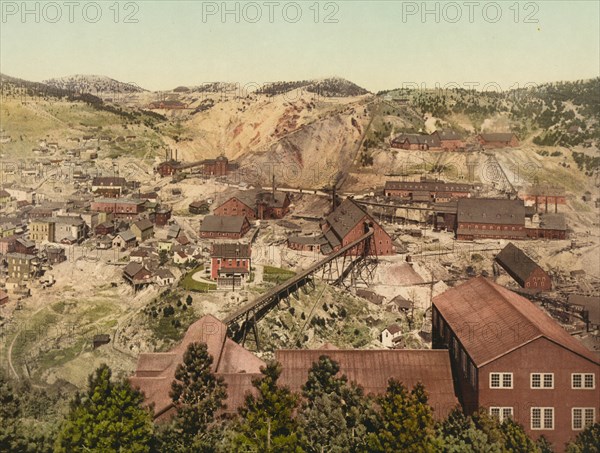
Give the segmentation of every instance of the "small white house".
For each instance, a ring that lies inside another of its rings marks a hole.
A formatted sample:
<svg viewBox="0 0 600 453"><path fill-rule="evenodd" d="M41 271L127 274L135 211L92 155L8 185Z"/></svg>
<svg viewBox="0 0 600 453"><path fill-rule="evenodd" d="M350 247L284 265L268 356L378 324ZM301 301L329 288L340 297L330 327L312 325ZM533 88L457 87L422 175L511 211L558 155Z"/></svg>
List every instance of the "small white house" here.
<svg viewBox="0 0 600 453"><path fill-rule="evenodd" d="M167 269L161 269L163 268L159 269L155 272L155 279L156 283L160 286L167 286L171 285L175 282L175 278L171 271Z"/></svg>
<svg viewBox="0 0 600 453"><path fill-rule="evenodd" d="M386 347L391 349L394 345L394 339L400 337L402 333L400 326L397 324L393 324L385 328L381 333L381 343Z"/></svg>

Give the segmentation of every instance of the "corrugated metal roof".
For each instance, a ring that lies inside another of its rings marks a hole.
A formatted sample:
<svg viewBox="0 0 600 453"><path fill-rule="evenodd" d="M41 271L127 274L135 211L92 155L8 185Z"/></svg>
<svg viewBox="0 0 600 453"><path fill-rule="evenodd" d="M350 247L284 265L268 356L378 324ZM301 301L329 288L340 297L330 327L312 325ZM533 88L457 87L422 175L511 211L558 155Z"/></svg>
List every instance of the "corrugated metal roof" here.
<svg viewBox="0 0 600 453"><path fill-rule="evenodd" d="M368 215L360 206L350 199L345 199L332 213L327 216L326 220L339 238L343 239L364 217Z"/></svg>
<svg viewBox="0 0 600 453"><path fill-rule="evenodd" d="M477 367L483 366L536 339L544 337L573 352L595 363L600 363L590 352L536 305L513 292L482 277L476 277L435 297L433 303L457 337Z"/></svg>
<svg viewBox="0 0 600 453"><path fill-rule="evenodd" d="M458 403L454 391L449 355L447 350L316 350L280 350L275 352L275 357L282 365L282 373L278 384L287 386L294 391L300 391L307 380L309 368L325 354L340 365L340 373L346 375L349 381L362 386L366 394L384 394L387 388L389 379L394 378L410 388L420 382L425 386L429 396L429 403L434 409L434 413L437 418L444 418Z"/></svg>

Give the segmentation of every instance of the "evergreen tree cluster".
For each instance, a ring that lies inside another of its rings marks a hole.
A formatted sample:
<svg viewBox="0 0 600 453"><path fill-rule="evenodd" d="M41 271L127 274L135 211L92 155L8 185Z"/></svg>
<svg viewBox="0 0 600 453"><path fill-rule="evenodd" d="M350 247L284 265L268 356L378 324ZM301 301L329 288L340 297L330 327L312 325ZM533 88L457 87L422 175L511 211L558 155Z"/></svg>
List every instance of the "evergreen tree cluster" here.
<svg viewBox="0 0 600 453"><path fill-rule="evenodd" d="M272 362L262 369L262 377L253 380L254 391L247 394L236 416L225 416L226 384L211 372L213 360L204 343L192 343L176 371L170 394L176 413L170 423L154 425L152 411L143 405L144 396L125 380L114 380L107 365L100 366L89 378L87 391L76 395L65 418L52 433L41 435L38 431L29 429L21 411L20 397L7 379L0 375L0 452L152 452L185 453L232 452L347 453L362 452L385 453L399 452L496 453L522 452L551 453L553 447L543 436L535 442L527 436L522 427L511 419L500 422L483 409L468 417L457 406L444 421L435 421L425 388L420 383L410 389L398 381L390 380L386 393L375 397L365 395L362 388L351 383L340 372L339 364L324 355L309 369L307 381L298 394L277 383L282 371L280 363ZM587 428L566 447L568 453L598 453L600 444L600 423Z"/></svg>

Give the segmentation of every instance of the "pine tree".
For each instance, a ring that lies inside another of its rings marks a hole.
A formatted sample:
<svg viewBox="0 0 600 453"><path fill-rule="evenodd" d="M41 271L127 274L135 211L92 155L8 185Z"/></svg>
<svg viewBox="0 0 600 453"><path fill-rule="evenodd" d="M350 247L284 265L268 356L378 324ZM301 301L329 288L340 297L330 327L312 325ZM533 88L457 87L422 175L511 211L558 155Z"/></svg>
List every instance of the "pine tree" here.
<svg viewBox="0 0 600 453"><path fill-rule="evenodd" d="M378 399L379 409L376 413L373 425L374 431L368 434L368 447L370 452L382 452L389 453L401 451L408 451L416 453L422 453L439 451L439 441L435 436L432 410L427 403L427 397L424 387L419 383L409 392L405 386L391 378L385 394Z"/></svg>
<svg viewBox="0 0 600 453"><path fill-rule="evenodd" d="M304 401L299 419L302 430L301 444L306 451L315 452L347 452L356 451L364 447L361 443L367 430L363 423L368 407L368 403L361 388L348 384L345 374L337 378L340 369L339 364L326 356L321 356L318 362L314 363L309 372L307 381L303 388Z"/></svg>
<svg viewBox="0 0 600 453"><path fill-rule="evenodd" d="M238 452L257 451L262 453L277 452L301 452L297 435L298 427L297 423L293 416L294 411L298 405L299 397L288 389L277 385L278 379L281 373L281 365L275 361L260 369L263 376L252 381L257 393L257 397L252 394L247 395L244 406L240 408L238 423L236 427L237 433L233 441L233 449Z"/></svg>
<svg viewBox="0 0 600 453"><path fill-rule="evenodd" d="M227 396L226 387L222 379L215 377L211 369L213 360L205 343L196 342L189 345L184 355L183 363L178 366L175 373L175 379L172 384L170 394L177 409L177 415L173 425L163 432L161 437L165 445L169 445L169 450L180 451L212 451L215 440L213 426L217 412L224 407L224 402Z"/></svg>
<svg viewBox="0 0 600 453"><path fill-rule="evenodd" d="M594 425L588 426L585 430L578 434L575 440L568 444L567 449L567 453L600 453L600 423L595 423Z"/></svg>
<svg viewBox="0 0 600 453"><path fill-rule="evenodd" d="M55 452L65 452L102 451L107 453L127 451L133 453L150 451L150 447L153 436L153 426L150 412L141 406L145 398L139 391L132 389L128 381L124 381L115 383L111 381L111 369L106 365L102 365L88 378L88 391L83 394L77 394L71 404L70 412L57 438L55 448Z"/></svg>
<svg viewBox="0 0 600 453"><path fill-rule="evenodd" d="M14 394L14 390L2 373L0 373L0 451L17 451L22 444L22 439L20 433L20 425L19 421L20 411L20 402L18 396Z"/></svg>

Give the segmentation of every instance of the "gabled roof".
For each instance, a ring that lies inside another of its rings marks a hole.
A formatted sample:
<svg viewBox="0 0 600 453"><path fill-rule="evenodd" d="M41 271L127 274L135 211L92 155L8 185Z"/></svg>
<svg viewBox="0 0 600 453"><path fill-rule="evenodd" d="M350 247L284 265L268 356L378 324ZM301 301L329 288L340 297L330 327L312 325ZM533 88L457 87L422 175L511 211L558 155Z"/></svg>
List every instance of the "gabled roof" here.
<svg viewBox="0 0 600 453"><path fill-rule="evenodd" d="M540 215L540 228L554 230L565 231L567 228L566 220L564 214L560 213L548 213Z"/></svg>
<svg viewBox="0 0 600 453"><path fill-rule="evenodd" d="M362 386L366 394L382 395L387 390L389 379L394 378L410 388L419 382L423 384L429 396L429 403L434 409L434 415L439 419L444 418L458 403L455 394L448 350L357 350L317 349L315 350L279 350L275 352L276 360L282 364L282 373L279 380L280 385L287 386L293 391L300 391L307 380L309 368L323 356L327 356L339 364L341 374L345 374L349 381Z"/></svg>
<svg viewBox="0 0 600 453"><path fill-rule="evenodd" d="M153 226L152 222L148 219L142 219L137 221L133 224L141 231L145 231L150 229L154 227Z"/></svg>
<svg viewBox="0 0 600 453"><path fill-rule="evenodd" d="M136 239L136 237L134 233L130 230L126 230L126 231L119 232L116 236L118 236L122 238L125 242L128 242Z"/></svg>
<svg viewBox="0 0 600 453"><path fill-rule="evenodd" d="M394 323L395 324L392 324L387 327L383 330L387 330L391 335L395 334L399 332L401 332L401 328L398 324Z"/></svg>
<svg viewBox="0 0 600 453"><path fill-rule="evenodd" d="M131 278L135 277L136 273L137 274L144 269L143 265L137 262L129 262L129 264L127 264L123 270L123 273L127 276Z"/></svg>
<svg viewBox="0 0 600 453"><path fill-rule="evenodd" d="M434 134L438 136L440 140L461 140L463 137L459 134L454 131L450 131L436 130L435 132L430 135L434 135Z"/></svg>
<svg viewBox="0 0 600 453"><path fill-rule="evenodd" d="M200 229L201 232L211 232L234 233L241 233L243 226L247 221L245 216L217 216L209 215L204 217Z"/></svg>
<svg viewBox="0 0 600 453"><path fill-rule="evenodd" d="M501 252L497 254L495 258L504 269L522 282L525 282L535 270L542 268L536 263L520 249L510 242L504 248Z"/></svg>
<svg viewBox="0 0 600 453"><path fill-rule="evenodd" d="M582 357L596 363L600 363L594 355L568 333L548 315L530 301L503 287L494 283L483 277L476 277L435 297L433 304L450 327L476 366L481 367L539 338L545 338ZM494 338L490 341L489 326L493 326Z"/></svg>
<svg viewBox="0 0 600 453"><path fill-rule="evenodd" d="M360 206L350 199L345 199L332 213L327 216L326 220L339 238L343 239L364 217L369 215Z"/></svg>
<svg viewBox="0 0 600 453"><path fill-rule="evenodd" d="M525 207L523 200L471 198L462 198L458 200L457 208L458 214L458 222L465 223L504 224L524 225L525 219Z"/></svg>
<svg viewBox="0 0 600 453"><path fill-rule="evenodd" d="M183 362L183 356L189 345L194 342L203 342L207 344L208 351L213 359L211 370L218 377L222 377L227 385L227 411L234 412L243 404L245 393L252 389L251 379L260 376L260 367L265 366L264 362L226 336L227 326L211 315L205 315L189 327L181 343L166 353L143 353L139 355L137 367L135 375L129 379L134 387L139 387L144 393L148 404L153 404L156 418L173 408L173 404L169 394L177 366Z"/></svg>

